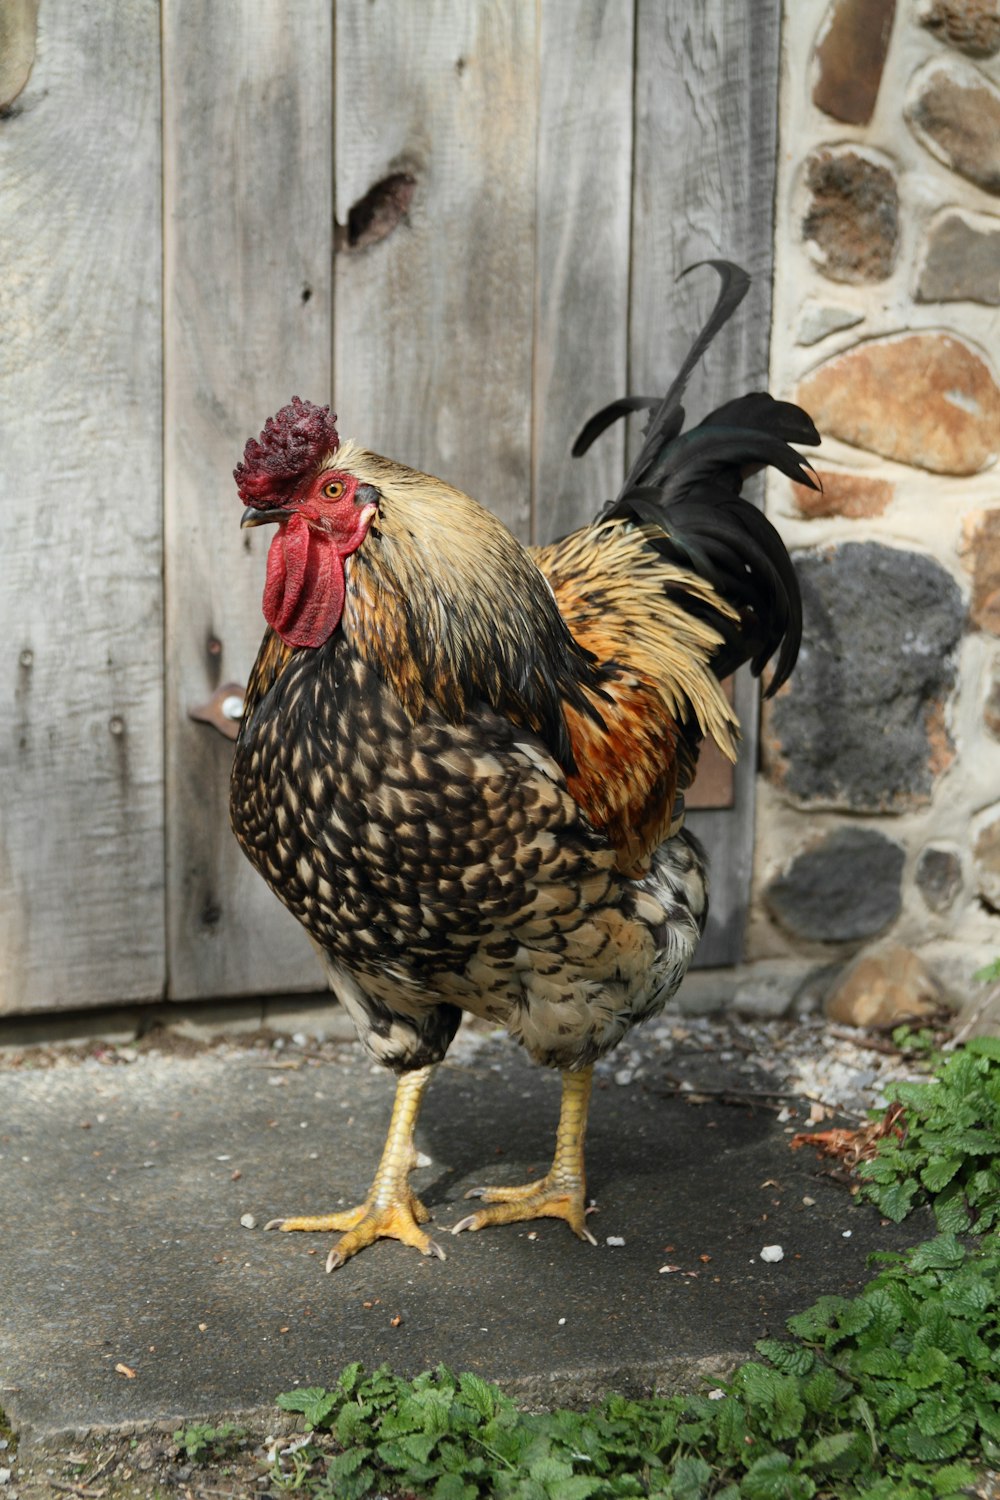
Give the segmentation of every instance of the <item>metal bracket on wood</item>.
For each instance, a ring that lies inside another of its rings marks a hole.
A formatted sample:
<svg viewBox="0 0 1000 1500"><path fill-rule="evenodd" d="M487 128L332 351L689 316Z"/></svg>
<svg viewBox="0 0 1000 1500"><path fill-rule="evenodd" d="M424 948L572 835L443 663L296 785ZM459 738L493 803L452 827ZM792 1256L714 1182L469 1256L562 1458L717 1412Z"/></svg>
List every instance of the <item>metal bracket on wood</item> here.
<svg viewBox="0 0 1000 1500"><path fill-rule="evenodd" d="M188 717L195 721L208 724L229 740L236 741L244 709L245 685L230 682L220 685L207 703L188 709Z"/></svg>

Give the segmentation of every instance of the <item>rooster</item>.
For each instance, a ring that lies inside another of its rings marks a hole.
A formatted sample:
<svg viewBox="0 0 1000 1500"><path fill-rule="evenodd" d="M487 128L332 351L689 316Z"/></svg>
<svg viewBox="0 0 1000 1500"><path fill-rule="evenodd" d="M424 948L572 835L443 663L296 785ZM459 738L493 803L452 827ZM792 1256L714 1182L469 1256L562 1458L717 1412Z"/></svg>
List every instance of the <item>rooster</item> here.
<svg viewBox="0 0 1000 1500"><path fill-rule="evenodd" d="M707 883L705 852L683 825L683 799L706 735L734 759L739 728L719 681L748 660L757 675L777 652L769 693L788 677L798 650L802 619L795 574L777 531L739 492L742 478L769 463L813 488L810 467L789 444L820 441L811 420L797 407L754 392L724 405L687 433L680 398L694 364L744 295L750 278L727 262L712 262L722 281L718 302L664 399L622 398L590 420L573 450L580 453L614 419L636 409L653 410L643 446L620 491L594 523L546 547L527 549L489 512L453 486L340 439L330 411L294 397L249 443L235 472L245 527L274 523L262 607L268 625L248 686L230 785L232 827L247 857L308 931L368 1053L399 1076L384 1152L365 1202L346 1212L272 1220L269 1229L338 1231L327 1270L384 1236L445 1258L423 1227L430 1215L410 1188L415 1120L434 1067L444 1056L465 1011L500 1025L540 1063L561 1070L562 1096L552 1165L544 1178L519 1186L472 1189L484 1204L451 1231L557 1216L587 1241L584 1136L594 1064L640 1022L659 1012L682 980L706 923Z"/></svg>

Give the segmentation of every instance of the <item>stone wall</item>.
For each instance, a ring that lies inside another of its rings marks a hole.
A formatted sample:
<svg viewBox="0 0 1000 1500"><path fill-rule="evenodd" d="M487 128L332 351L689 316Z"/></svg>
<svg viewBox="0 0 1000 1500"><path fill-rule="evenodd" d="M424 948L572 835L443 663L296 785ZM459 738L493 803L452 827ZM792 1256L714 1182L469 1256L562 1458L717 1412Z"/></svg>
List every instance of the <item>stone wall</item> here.
<svg viewBox="0 0 1000 1500"><path fill-rule="evenodd" d="M815 461L824 491L803 493L779 477L768 490L768 510L794 552L806 606L803 650L796 673L765 713L745 991L840 999L858 975L906 976L914 994L940 991L959 1006L982 999L973 971L1000 953L1000 105L1000 2L984 0L790 0L785 9L771 390L800 399L824 434Z"/></svg>

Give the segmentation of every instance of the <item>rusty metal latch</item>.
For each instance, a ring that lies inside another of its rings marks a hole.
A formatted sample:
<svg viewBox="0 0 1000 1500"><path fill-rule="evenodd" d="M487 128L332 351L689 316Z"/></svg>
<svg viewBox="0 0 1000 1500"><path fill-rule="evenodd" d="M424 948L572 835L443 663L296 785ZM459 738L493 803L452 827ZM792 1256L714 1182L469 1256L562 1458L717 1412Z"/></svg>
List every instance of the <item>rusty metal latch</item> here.
<svg viewBox="0 0 1000 1500"><path fill-rule="evenodd" d="M208 724L232 742L237 738L244 709L245 685L229 682L219 686L209 700L201 705L189 708L188 715L192 720Z"/></svg>

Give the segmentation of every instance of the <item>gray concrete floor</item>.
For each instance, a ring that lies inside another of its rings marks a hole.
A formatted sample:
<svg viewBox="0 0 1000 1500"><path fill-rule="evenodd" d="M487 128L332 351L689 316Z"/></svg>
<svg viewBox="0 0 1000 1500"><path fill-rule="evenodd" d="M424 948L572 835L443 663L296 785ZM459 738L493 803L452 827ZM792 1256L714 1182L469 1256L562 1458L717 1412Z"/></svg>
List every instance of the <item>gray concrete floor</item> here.
<svg viewBox="0 0 1000 1500"><path fill-rule="evenodd" d="M320 1059L225 1049L191 1057L149 1054L113 1067L83 1060L50 1068L0 1072L0 1404L23 1437L40 1441L168 1419L188 1420L238 1412L267 1425L276 1394L298 1384L329 1384L350 1360L411 1373L440 1362L476 1372L538 1402L591 1399L608 1390L676 1387L731 1364L823 1292L851 1293L867 1280L866 1255L926 1237L927 1222L885 1226L871 1207L857 1207L810 1150L790 1151L787 1129L770 1109L718 1101L687 1105L655 1056L629 1088L601 1078L592 1106L587 1156L598 1248L581 1243L558 1221L512 1226L452 1238L445 1231L468 1211L461 1194L477 1182L519 1181L547 1167L558 1104L558 1080L531 1065L506 1039L490 1039L442 1066L427 1096L417 1143L432 1163L413 1176L449 1255L445 1264L384 1241L328 1277L323 1268L329 1237L264 1233L239 1222L360 1202L380 1151L393 1081L348 1047ZM766 1264L760 1249L777 1243L785 1258Z"/></svg>

